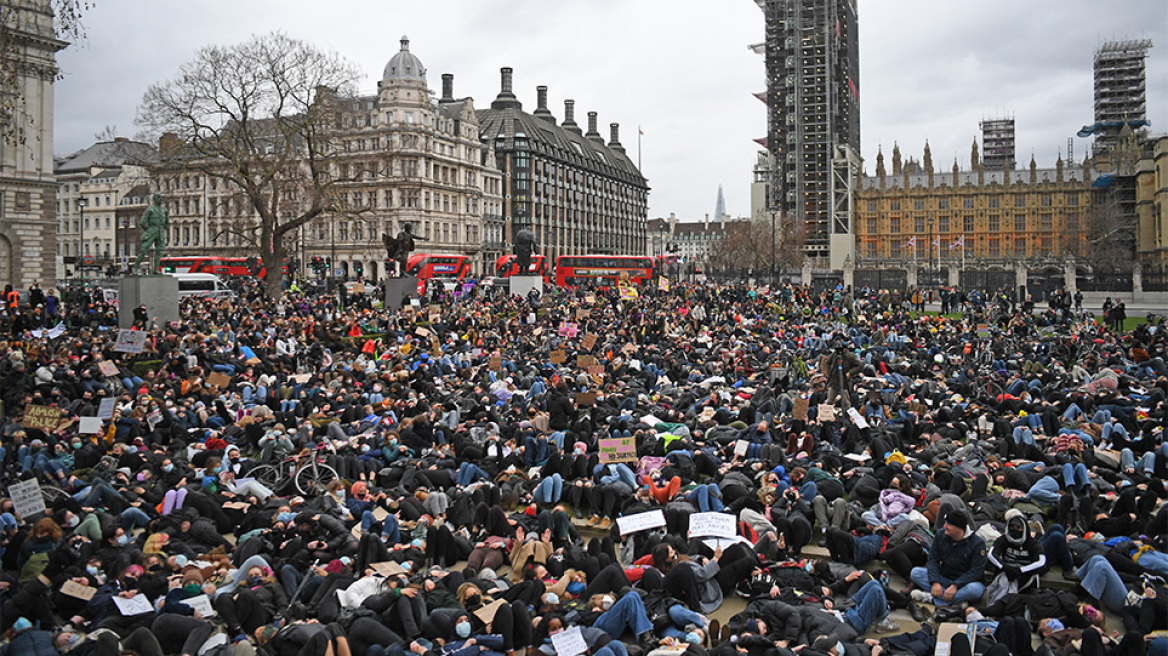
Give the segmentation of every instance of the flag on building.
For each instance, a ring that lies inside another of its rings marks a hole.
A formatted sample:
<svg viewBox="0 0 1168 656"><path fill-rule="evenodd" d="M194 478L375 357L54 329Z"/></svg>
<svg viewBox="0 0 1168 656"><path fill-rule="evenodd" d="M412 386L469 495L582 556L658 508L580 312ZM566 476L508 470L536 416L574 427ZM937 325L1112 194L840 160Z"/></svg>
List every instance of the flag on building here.
<svg viewBox="0 0 1168 656"><path fill-rule="evenodd" d="M909 239L907 241L905 245L907 247L914 247L916 244L917 239L915 235Z"/></svg>
<svg viewBox="0 0 1168 656"><path fill-rule="evenodd" d="M964 247L964 236L962 235L949 246L949 250L952 250L958 247Z"/></svg>
<svg viewBox="0 0 1168 656"><path fill-rule="evenodd" d="M932 247L939 247L939 246L941 242L941 238L942 237L939 236L935 237L932 243Z"/></svg>

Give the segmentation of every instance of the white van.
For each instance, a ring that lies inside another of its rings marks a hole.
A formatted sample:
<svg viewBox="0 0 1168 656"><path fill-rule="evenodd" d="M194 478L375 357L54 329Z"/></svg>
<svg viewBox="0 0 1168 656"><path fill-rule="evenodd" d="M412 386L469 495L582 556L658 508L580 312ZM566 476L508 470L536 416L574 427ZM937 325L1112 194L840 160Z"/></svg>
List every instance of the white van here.
<svg viewBox="0 0 1168 656"><path fill-rule="evenodd" d="M217 275L205 273L171 273L170 275L178 280L180 298L184 297L195 296L211 298L231 298L236 296Z"/></svg>

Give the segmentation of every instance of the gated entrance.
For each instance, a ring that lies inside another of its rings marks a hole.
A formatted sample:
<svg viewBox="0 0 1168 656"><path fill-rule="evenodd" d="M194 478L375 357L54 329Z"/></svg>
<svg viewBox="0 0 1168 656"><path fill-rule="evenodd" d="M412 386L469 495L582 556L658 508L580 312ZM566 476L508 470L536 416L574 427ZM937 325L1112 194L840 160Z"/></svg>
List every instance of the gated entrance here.
<svg viewBox="0 0 1168 656"><path fill-rule="evenodd" d="M907 271L899 269L857 269L854 273L854 288L859 289L867 287L873 290L904 291L907 289Z"/></svg>
<svg viewBox="0 0 1168 656"><path fill-rule="evenodd" d="M939 289L949 285L949 271L946 267L938 270L926 269L918 270L918 287L925 289Z"/></svg>
<svg viewBox="0 0 1168 656"><path fill-rule="evenodd" d="M1000 289L1014 289L1016 277L1014 270L962 270L960 276L960 287L966 291L979 290L987 292L994 292Z"/></svg>
<svg viewBox="0 0 1168 656"><path fill-rule="evenodd" d="M1026 292L1031 295L1035 303L1041 303L1047 301L1053 293L1065 284L1064 274L1061 269L1049 268L1051 269L1028 271Z"/></svg>

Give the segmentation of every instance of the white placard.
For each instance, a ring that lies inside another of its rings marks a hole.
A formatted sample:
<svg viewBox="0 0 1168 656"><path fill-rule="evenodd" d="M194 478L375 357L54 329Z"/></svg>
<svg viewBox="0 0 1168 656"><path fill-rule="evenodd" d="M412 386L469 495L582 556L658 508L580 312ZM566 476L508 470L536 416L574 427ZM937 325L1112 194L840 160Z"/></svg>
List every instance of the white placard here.
<svg viewBox="0 0 1168 656"><path fill-rule="evenodd" d="M719 547L724 550L735 544L740 542L749 545L751 544L749 540L741 536L736 536L733 538L709 538L702 541L712 550L716 551Z"/></svg>
<svg viewBox="0 0 1168 656"><path fill-rule="evenodd" d="M621 535L625 535L666 525L663 511L658 509L648 511L628 516L617 518L617 524Z"/></svg>
<svg viewBox="0 0 1168 656"><path fill-rule="evenodd" d="M113 349L114 351L135 354L141 353L144 349L147 333L143 331L128 329L120 329Z"/></svg>
<svg viewBox="0 0 1168 656"><path fill-rule="evenodd" d="M40 488L39 482L34 478L8 487L9 495L13 502L14 510L25 520L38 513L45 511L46 507Z"/></svg>
<svg viewBox="0 0 1168 656"><path fill-rule="evenodd" d="M101 432L103 421L100 417L81 417L80 419L78 431L81 434L97 434Z"/></svg>
<svg viewBox="0 0 1168 656"><path fill-rule="evenodd" d="M202 594L188 599L182 602L199 612L204 618L215 616L216 612L213 607L210 599L207 594Z"/></svg>
<svg viewBox="0 0 1168 656"><path fill-rule="evenodd" d="M588 648L579 625L550 636L557 655L558 656L575 656L587 652Z"/></svg>
<svg viewBox="0 0 1168 656"><path fill-rule="evenodd" d="M737 536L735 516L719 512L706 512L690 514L688 537L708 537L731 538Z"/></svg>
<svg viewBox="0 0 1168 656"><path fill-rule="evenodd" d="M157 425L162 419L160 410L156 410L148 414L146 418L149 429L153 431Z"/></svg>
<svg viewBox="0 0 1168 656"><path fill-rule="evenodd" d="M648 426L653 427L664 422L650 413L641 417L641 422Z"/></svg>
<svg viewBox="0 0 1168 656"><path fill-rule="evenodd" d="M116 405L116 399L112 398L103 398L99 406L97 417L101 419L111 419Z"/></svg>
<svg viewBox="0 0 1168 656"><path fill-rule="evenodd" d="M869 428L869 425L865 418L859 412L856 408L853 407L848 409L848 415L856 426L862 429Z"/></svg>
<svg viewBox="0 0 1168 656"><path fill-rule="evenodd" d="M748 440L738 440L735 445L734 455L738 457L746 457L750 443Z"/></svg>
<svg viewBox="0 0 1168 656"><path fill-rule="evenodd" d="M150 602L144 594L140 592L131 598L127 598L119 596L112 597L115 604L123 616L132 616L155 611Z"/></svg>

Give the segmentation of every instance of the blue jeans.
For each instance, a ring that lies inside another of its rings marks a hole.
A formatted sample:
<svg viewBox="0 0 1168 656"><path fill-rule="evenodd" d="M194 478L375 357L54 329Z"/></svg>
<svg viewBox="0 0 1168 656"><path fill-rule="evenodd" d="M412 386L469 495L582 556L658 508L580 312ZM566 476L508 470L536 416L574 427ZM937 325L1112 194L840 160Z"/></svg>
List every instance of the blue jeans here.
<svg viewBox="0 0 1168 656"><path fill-rule="evenodd" d="M672 623L658 632L661 637L671 637L679 639L684 638L685 633L684 628L691 624L704 629L706 620L701 614L691 610L680 604L675 604L668 609L668 613Z"/></svg>
<svg viewBox="0 0 1168 656"><path fill-rule="evenodd" d="M1113 434L1122 436L1126 441L1129 437L1126 427L1120 423L1108 421L1102 425L1101 437L1105 441L1110 441Z"/></svg>
<svg viewBox="0 0 1168 656"><path fill-rule="evenodd" d="M888 606L884 590L880 582L875 580L868 580L853 597L855 605L844 612L844 616L848 623L861 635L867 632L877 622L888 615Z"/></svg>
<svg viewBox="0 0 1168 656"><path fill-rule="evenodd" d="M1032 500L1043 505L1052 505L1058 502L1060 497L1058 481L1048 475L1035 482L1029 491L1028 496Z"/></svg>
<svg viewBox="0 0 1168 656"><path fill-rule="evenodd" d="M489 475L482 469L473 463L464 461L459 468L456 483L460 486L467 486L480 479L489 479Z"/></svg>
<svg viewBox="0 0 1168 656"><path fill-rule="evenodd" d="M688 493L687 498L690 502L695 503L700 512L719 512L723 510L724 506L721 500L721 492L716 484L711 483L707 485L699 485Z"/></svg>
<svg viewBox="0 0 1168 656"><path fill-rule="evenodd" d="M1168 555L1159 551L1146 551L1141 554L1136 562L1139 566L1157 573L1162 576L1168 576Z"/></svg>
<svg viewBox="0 0 1168 656"><path fill-rule="evenodd" d="M1075 487L1084 488L1089 485L1089 477L1088 470L1085 464L1081 463L1074 464L1066 463L1063 467L1063 476L1064 486L1067 488Z"/></svg>
<svg viewBox="0 0 1168 656"><path fill-rule="evenodd" d="M653 629L653 625L648 616L642 599L639 593L635 591L630 591L614 603L611 608L600 615L595 621L593 626L604 631L617 641L627 628L632 630L634 635L640 635Z"/></svg>
<svg viewBox="0 0 1168 656"><path fill-rule="evenodd" d="M390 514L383 521L383 525L382 534L388 546L392 546L401 542L400 526L395 515Z"/></svg>
<svg viewBox="0 0 1168 656"><path fill-rule="evenodd" d="M1081 580L1080 585L1093 597L1101 602L1105 607L1114 612L1119 613L1123 611L1127 592L1127 587L1114 568L1104 556L1094 555L1076 572Z"/></svg>
<svg viewBox="0 0 1168 656"><path fill-rule="evenodd" d="M1074 570L1074 561L1067 544L1064 528L1058 524L1053 524L1042 536L1039 541L1050 563L1061 567L1064 572Z"/></svg>
<svg viewBox="0 0 1168 656"><path fill-rule="evenodd" d="M960 587L954 597L952 601L946 601L942 598L934 597L934 605L943 606L953 604L966 603L978 601L985 595L985 584L975 581ZM932 583L929 579L928 567L914 567L911 571L911 580L919 588L926 591L931 591ZM951 585L952 581L939 581L946 588Z"/></svg>
<svg viewBox="0 0 1168 656"><path fill-rule="evenodd" d="M562 494L563 482L561 475L558 473L554 473L549 477L542 480L533 492L533 497L537 502L548 505L558 503Z"/></svg>
<svg viewBox="0 0 1168 656"><path fill-rule="evenodd" d="M544 437L540 437L528 436L525 441L526 450L524 455L527 466L532 467L545 463L548 457L548 440Z"/></svg>
<svg viewBox="0 0 1168 656"><path fill-rule="evenodd" d="M1027 426L1016 426L1013 431L1013 439L1016 444L1025 444L1033 446L1037 446L1031 429Z"/></svg>
<svg viewBox="0 0 1168 656"><path fill-rule="evenodd" d="M1079 417L1085 417L1085 413L1080 408L1077 403L1071 403L1063 414L1061 419L1068 420L1075 420Z"/></svg>
<svg viewBox="0 0 1168 656"><path fill-rule="evenodd" d="M121 526L128 533L133 527L145 527L149 525L150 517L143 511L135 507L130 507L123 511L120 516Z"/></svg>

